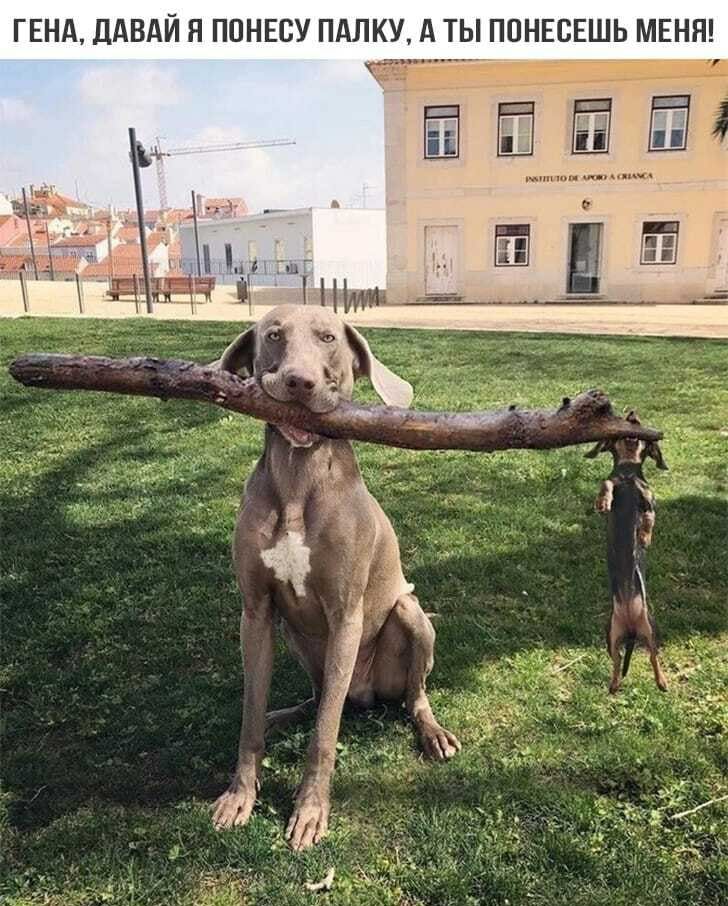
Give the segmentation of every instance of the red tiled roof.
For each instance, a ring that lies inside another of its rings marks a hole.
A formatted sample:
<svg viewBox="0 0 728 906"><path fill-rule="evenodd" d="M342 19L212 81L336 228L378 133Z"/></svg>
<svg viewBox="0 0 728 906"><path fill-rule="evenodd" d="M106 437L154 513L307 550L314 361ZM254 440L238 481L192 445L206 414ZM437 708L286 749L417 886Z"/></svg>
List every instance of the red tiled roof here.
<svg viewBox="0 0 728 906"><path fill-rule="evenodd" d="M5 272L18 271L23 265L26 260L26 256L14 255L10 255L8 256L0 256L0 272Z"/></svg>
<svg viewBox="0 0 728 906"><path fill-rule="evenodd" d="M137 226L123 226L116 232L115 236L121 241L127 243L139 243L139 231Z"/></svg>
<svg viewBox="0 0 728 906"><path fill-rule="evenodd" d="M241 197L220 197L216 198L212 197L204 197L205 206L214 206L245 205L245 200Z"/></svg>
<svg viewBox="0 0 728 906"><path fill-rule="evenodd" d="M129 243L116 246L112 249L112 255L114 262L123 260L126 261L137 260L141 261L141 246L137 243Z"/></svg>
<svg viewBox="0 0 728 906"><path fill-rule="evenodd" d="M101 234L83 235L75 235L60 239L53 243L53 247L67 248L72 247L80 247L95 246L106 241L106 234Z"/></svg>
<svg viewBox="0 0 728 906"><path fill-rule="evenodd" d="M161 231L154 231L148 235L146 239L148 250L150 251L157 247L161 242L166 244L168 239L167 234Z"/></svg>
<svg viewBox="0 0 728 906"><path fill-rule="evenodd" d="M17 272L22 269L32 273L33 269L33 261L30 255L16 256L0 256L0 273ZM64 273L68 274L85 271L86 259L71 257L53 256L53 269L55 273ZM50 272L49 255L36 255L36 264L39 272Z"/></svg>
<svg viewBox="0 0 728 906"><path fill-rule="evenodd" d="M44 193L40 191L35 191L30 199L31 203L48 206L56 211L66 212L68 207L75 208L88 208L89 206L84 202L56 193Z"/></svg>
<svg viewBox="0 0 728 906"><path fill-rule="evenodd" d="M21 231L18 232L3 244L6 247L16 247L27 248L29 245L27 230L24 226ZM34 230L34 240L36 236L36 234Z"/></svg>
<svg viewBox="0 0 728 906"><path fill-rule="evenodd" d="M181 209L171 209L165 212L164 219L166 223L171 224L178 223L188 219L192 219L193 215L190 209L183 208Z"/></svg>
<svg viewBox="0 0 728 906"><path fill-rule="evenodd" d="M113 276L131 276L135 274L141 277L143 273L141 254L141 246L137 244L121 244L112 249L112 270ZM109 277L109 256L99 262L91 263L84 269L84 276L91 277ZM150 268L154 276L154 262L150 262Z"/></svg>
<svg viewBox="0 0 728 906"><path fill-rule="evenodd" d="M80 258L60 256L53 256L53 268L55 272L62 273L73 273L77 271L81 272L85 270L87 263L85 258ZM50 270L48 255L36 255L38 269L46 271ZM32 260L26 257L27 269L32 269Z"/></svg>

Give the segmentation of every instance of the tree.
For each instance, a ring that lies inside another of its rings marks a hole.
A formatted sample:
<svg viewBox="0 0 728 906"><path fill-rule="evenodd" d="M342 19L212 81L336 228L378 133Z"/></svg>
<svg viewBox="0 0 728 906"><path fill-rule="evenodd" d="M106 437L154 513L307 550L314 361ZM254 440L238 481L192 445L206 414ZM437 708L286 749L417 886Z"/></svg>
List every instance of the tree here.
<svg viewBox="0 0 728 906"><path fill-rule="evenodd" d="M720 103L716 114L716 118L713 127L712 134L720 143L724 140L728 134L728 95L726 95Z"/></svg>

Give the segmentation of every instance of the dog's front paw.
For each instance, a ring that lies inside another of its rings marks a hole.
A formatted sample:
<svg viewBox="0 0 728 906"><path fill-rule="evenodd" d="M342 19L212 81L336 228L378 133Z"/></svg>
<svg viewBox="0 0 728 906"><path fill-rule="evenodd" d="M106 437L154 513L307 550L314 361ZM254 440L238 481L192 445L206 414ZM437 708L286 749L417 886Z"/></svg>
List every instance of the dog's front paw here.
<svg viewBox="0 0 728 906"><path fill-rule="evenodd" d="M306 849L319 842L327 832L329 810L330 806L328 793L315 789L304 792L300 792L296 799L293 813L288 824L285 836L291 848L295 851L300 851Z"/></svg>
<svg viewBox="0 0 728 906"><path fill-rule="evenodd" d="M251 815L256 799L256 785L233 783L230 788L217 799L213 808L213 824L216 830L221 830L245 825Z"/></svg>
<svg viewBox="0 0 728 906"><path fill-rule="evenodd" d="M450 759L461 750L461 744L453 734L436 723L429 723L420 727L420 736L423 749L426 755L434 760L441 761Z"/></svg>
<svg viewBox="0 0 728 906"><path fill-rule="evenodd" d="M639 530L637 536L637 541L639 546L643 548L648 548L651 544L652 536L652 532L649 530Z"/></svg>

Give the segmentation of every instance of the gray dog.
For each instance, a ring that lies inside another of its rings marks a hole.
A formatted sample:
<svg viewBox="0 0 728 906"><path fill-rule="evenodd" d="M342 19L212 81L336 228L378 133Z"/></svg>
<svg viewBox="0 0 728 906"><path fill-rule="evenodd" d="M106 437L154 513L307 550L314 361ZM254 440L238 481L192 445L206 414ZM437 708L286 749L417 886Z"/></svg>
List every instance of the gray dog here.
<svg viewBox="0 0 728 906"><path fill-rule="evenodd" d="M433 663L435 631L402 573L397 538L386 515L364 485L350 442L320 437L295 427L266 425L264 452L246 485L233 542L233 559L244 604L241 627L244 674L244 701L237 767L230 787L216 802L213 820L217 829L246 824L255 803L266 729L287 725L317 708L316 723L286 836L295 851L318 842L327 831L331 779L344 700L367 707L377 700L405 700L426 754L443 761L461 749L458 740L435 720L424 687ZM366 375L385 404L409 406L413 388L374 358L363 336L322 307L279 306L229 345L218 364L223 370L253 374L267 394L278 401L296 401L317 413L332 411L340 400L350 400L355 379ZM273 661L275 624L279 621L288 647L311 677L314 697L294 707L266 714Z"/></svg>

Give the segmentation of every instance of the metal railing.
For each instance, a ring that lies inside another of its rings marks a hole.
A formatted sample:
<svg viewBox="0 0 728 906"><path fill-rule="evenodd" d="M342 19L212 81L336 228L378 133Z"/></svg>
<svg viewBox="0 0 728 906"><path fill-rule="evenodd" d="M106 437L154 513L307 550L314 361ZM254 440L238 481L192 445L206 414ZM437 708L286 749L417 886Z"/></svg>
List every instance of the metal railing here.
<svg viewBox="0 0 728 906"><path fill-rule="evenodd" d="M201 275L220 276L246 276L251 274L261 276L293 276L313 273L314 264L312 259L255 259L249 260L231 259L207 259L201 254L200 263ZM197 260L193 258L183 258L180 263L182 271L186 273L197 273Z"/></svg>
<svg viewBox="0 0 728 906"><path fill-rule="evenodd" d="M292 298L285 298L286 302L331 307L335 313L347 314L378 307L386 302L385 295L378 286L363 288L350 288L348 278L334 278L327 284L323 277L315 284L311 275L301 273L299 286L289 286L282 289L291 293ZM211 291L214 286L214 276L208 279L190 274L185 277L154 278L158 285L154 291L154 303L160 302L166 295L166 301L171 303L173 294L188 296L192 314L197 314L198 297L202 295L212 300ZM143 276L135 274L130 277L112 278L93 278L98 282L108 282L109 288L103 298L122 301L121 296L130 296L134 303L137 315L141 313L140 304L143 294ZM243 304L247 302L249 313L252 317L259 292L261 302L266 301L264 296L277 287L255 285L256 274L248 274L238 280L237 291L238 301ZM31 288L36 282L31 275L22 270L20 272L0 274L0 278L18 280L23 309L27 313L31 311L32 296L34 292ZM75 274L68 282L75 282L77 304L79 313L83 315L86 311L83 274ZM174 282L174 287L164 285Z"/></svg>
<svg viewBox="0 0 728 906"><path fill-rule="evenodd" d="M368 308L379 307L383 301L383 295L378 286L364 289L349 289L347 277L343 279L340 286L337 278L332 279L329 289L327 289L324 278L320 278L318 287L311 287L312 292L309 292L308 281L305 275L302 280L302 304L318 304L326 308L329 303L335 313L341 311L345 314Z"/></svg>

